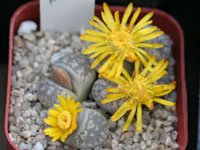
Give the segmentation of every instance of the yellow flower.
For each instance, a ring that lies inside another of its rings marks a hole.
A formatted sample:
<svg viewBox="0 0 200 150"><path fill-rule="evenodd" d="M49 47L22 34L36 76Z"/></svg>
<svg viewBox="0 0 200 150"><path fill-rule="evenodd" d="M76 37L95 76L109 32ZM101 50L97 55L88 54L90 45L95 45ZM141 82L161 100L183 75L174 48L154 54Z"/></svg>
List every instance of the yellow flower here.
<svg viewBox="0 0 200 150"><path fill-rule="evenodd" d="M85 34L82 34L80 38L83 40L95 43L82 52L86 55L91 54L90 58L96 58L92 64L90 69L94 69L102 60L107 59L103 65L99 68L98 72L101 73L106 70L110 70L109 74L110 78L112 76L119 77L122 71L124 60L132 62L137 59L141 60L145 57L149 58L150 56L143 50L140 48L160 48L164 46L162 44L154 43L144 43L147 41L155 38L162 35L164 31L160 31L156 26L152 26L148 27L152 22L151 17L153 16L153 12L151 12L146 15L136 24L135 23L140 13L141 9L139 8L137 9L131 18L128 26L127 22L132 12L134 4L130 3L124 13L122 20L120 22L119 15L119 11L116 11L113 16L107 4L105 2L103 5L104 10L101 14L103 21L101 21L98 17L94 16L93 20L89 20L89 23L100 31L89 29L87 29Z"/></svg>
<svg viewBox="0 0 200 150"><path fill-rule="evenodd" d="M75 102L75 100L70 98L70 95L67 95L67 101L63 96L59 95L58 94L58 99L61 105L55 104L54 105L55 108L49 110L48 114L48 118L46 118L45 117L44 122L53 127L46 128L44 131L45 135L47 135L53 138L52 141L53 142L54 142L60 138L63 143L69 135L77 128L77 124L76 123L78 118L77 114L82 111L84 110L77 107L81 106L79 102Z"/></svg>
<svg viewBox="0 0 200 150"><path fill-rule="evenodd" d="M175 89L175 81L169 84L164 85L160 85L156 84L156 80L160 79L163 76L168 72L164 71L168 64L168 62L163 59L162 59L158 62L155 65L155 61L156 57L154 55L145 66L141 73L139 68L141 67L139 60L135 62L135 70L132 78L124 69L122 73L125 76L121 76L118 78L110 78L105 74L109 72L104 72L104 73L100 75L109 80L118 84L118 87L114 88L107 88L106 91L112 93L107 95L105 99L101 100L101 103L107 103L112 102L123 98L127 99L113 115L111 118L112 121L116 121L122 117L127 111L131 111L123 127L122 131L126 131L130 124L135 114L137 108L137 131L140 132L142 128L142 105L146 105L151 111L153 108L153 102L156 102L165 105L169 106L173 106L176 104L173 102L171 102L158 97L163 96L169 93L173 90Z"/></svg>

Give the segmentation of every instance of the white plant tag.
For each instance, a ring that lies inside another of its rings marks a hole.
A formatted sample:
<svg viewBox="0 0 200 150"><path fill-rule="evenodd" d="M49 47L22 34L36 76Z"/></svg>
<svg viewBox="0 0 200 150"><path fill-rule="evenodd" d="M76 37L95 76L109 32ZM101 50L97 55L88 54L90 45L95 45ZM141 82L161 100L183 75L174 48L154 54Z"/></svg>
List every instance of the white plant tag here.
<svg viewBox="0 0 200 150"><path fill-rule="evenodd" d="M40 0L40 26L42 31L49 31L68 32L77 32L89 26L88 20L91 19L94 14L94 10L95 2L94 0Z"/></svg>

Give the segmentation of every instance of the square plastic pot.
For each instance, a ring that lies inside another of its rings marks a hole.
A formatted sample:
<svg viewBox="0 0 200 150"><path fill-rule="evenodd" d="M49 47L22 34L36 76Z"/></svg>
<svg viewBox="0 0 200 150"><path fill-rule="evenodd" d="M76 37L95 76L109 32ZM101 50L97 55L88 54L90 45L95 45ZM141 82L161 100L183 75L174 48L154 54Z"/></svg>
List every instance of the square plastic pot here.
<svg viewBox="0 0 200 150"><path fill-rule="evenodd" d="M188 140L187 119L187 98L186 93L185 74L185 70L184 65L185 67L184 56L184 37L182 29L178 23L173 17L166 13L162 11L157 9L147 8L142 8L140 17L144 16L147 12L153 11L154 13L153 19L153 23L163 30L167 34L171 37L174 42L173 49L173 55L176 61L175 68L175 75L177 83L177 88L176 86L177 94L177 104L178 128L178 138L179 150L185 150L187 145ZM39 1L33 1L23 5L16 10L12 17L10 22L9 45L9 58L7 92L7 97L5 117L5 132L7 144L7 149L12 150L19 150L16 146L11 140L9 136L9 107L10 103L11 83L12 64L13 50L13 38L17 30L19 25L22 21L29 20L33 20L39 24ZM126 7L113 6L110 7L112 12L119 10L121 18ZM96 15L100 17L100 13L103 8L98 5L95 8Z"/></svg>

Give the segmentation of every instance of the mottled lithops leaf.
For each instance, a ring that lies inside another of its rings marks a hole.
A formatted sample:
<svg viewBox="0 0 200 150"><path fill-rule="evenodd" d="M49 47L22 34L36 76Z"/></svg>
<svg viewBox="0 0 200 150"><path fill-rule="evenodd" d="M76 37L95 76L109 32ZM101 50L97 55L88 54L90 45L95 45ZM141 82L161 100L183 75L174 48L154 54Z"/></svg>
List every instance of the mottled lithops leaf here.
<svg viewBox="0 0 200 150"><path fill-rule="evenodd" d="M52 66L51 69L51 76L54 81L60 85L72 91L72 87L71 78L69 74L64 69L54 66Z"/></svg>
<svg viewBox="0 0 200 150"><path fill-rule="evenodd" d="M99 145L103 143L103 141L107 138L108 134L108 126L106 118L99 112L95 110L91 109L84 108L83 112L80 112L78 116L78 123L77 121L78 126L74 133L68 137L64 144L66 144L76 148L82 149L87 148L94 148Z"/></svg>
<svg viewBox="0 0 200 150"><path fill-rule="evenodd" d="M106 98L106 94L109 94L104 90L109 87L114 87L118 86L116 84L109 81L105 79L101 78L97 80L96 80L92 88L92 94L94 99L99 106L108 112L112 113L113 114L119 107L120 106L121 106L124 101L124 99L121 99L117 101L112 102L105 104L101 104L101 100Z"/></svg>
<svg viewBox="0 0 200 150"><path fill-rule="evenodd" d="M47 108L54 106L52 105L59 102L58 101L57 95L61 95L66 96L68 94L73 98L77 99L77 96L69 90L65 88L63 88L63 87L48 79L45 79L41 80L41 81L37 83L37 95L39 100L41 104Z"/></svg>
<svg viewBox="0 0 200 150"><path fill-rule="evenodd" d="M147 41L147 43L159 43L164 45L163 47L158 49L148 48L144 48L145 51L152 56L155 55L157 56L157 60L159 60L163 58L167 60L168 60L172 52L172 49L173 43L169 36L165 34L163 34L163 35L151 40Z"/></svg>
<svg viewBox="0 0 200 150"><path fill-rule="evenodd" d="M68 72L71 78L74 92L79 97L81 98L81 100L84 100L87 96L92 84L94 81L96 77L96 72L90 69L90 64L87 58L80 53L72 53L74 54L69 54L63 57L57 61L55 62L54 66L61 68ZM76 99L79 100L80 100L80 99Z"/></svg>

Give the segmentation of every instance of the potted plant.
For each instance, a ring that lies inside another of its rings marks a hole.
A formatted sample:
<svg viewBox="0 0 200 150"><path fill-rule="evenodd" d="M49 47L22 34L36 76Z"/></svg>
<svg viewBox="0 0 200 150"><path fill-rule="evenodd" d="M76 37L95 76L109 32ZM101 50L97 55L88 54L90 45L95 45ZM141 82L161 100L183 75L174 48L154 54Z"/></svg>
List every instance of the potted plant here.
<svg viewBox="0 0 200 150"><path fill-rule="evenodd" d="M177 95L177 105L176 110L177 108L178 124L178 139L179 149L182 150L186 149L188 135L187 132L187 109L185 80L184 71L184 39L182 30L179 25L174 18L162 11L156 9L146 8L141 9L141 17L142 17L149 12L152 11L154 12L153 20L153 24L157 26L170 36L174 43L173 50L173 55L176 61L175 68L175 74L177 83L176 87ZM5 118L5 131L7 142L8 149L18 149L12 141L9 135L9 125L10 107L11 85L11 81L13 57L13 38L16 33L20 23L25 20L33 20L39 23L39 1L34 1L26 4L17 9L12 18L10 24L10 29L9 58L8 81L7 88L8 86L7 93L6 113ZM110 8L112 12L119 11L119 15L121 18L126 8L117 6L111 6ZM95 13L97 17L100 17L103 7L98 4L95 8ZM135 11L136 9L132 10Z"/></svg>

